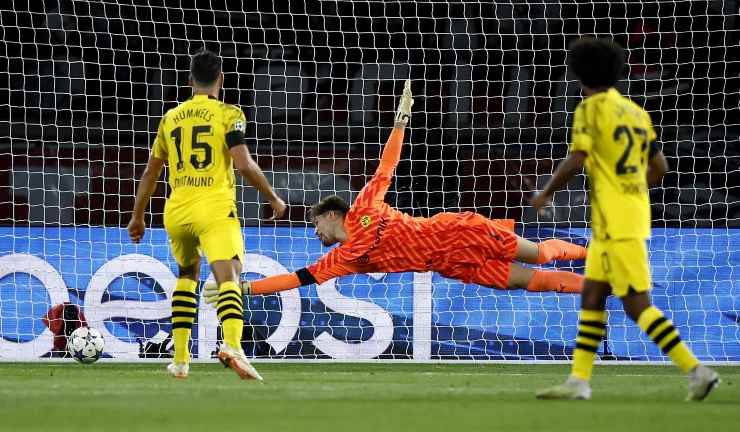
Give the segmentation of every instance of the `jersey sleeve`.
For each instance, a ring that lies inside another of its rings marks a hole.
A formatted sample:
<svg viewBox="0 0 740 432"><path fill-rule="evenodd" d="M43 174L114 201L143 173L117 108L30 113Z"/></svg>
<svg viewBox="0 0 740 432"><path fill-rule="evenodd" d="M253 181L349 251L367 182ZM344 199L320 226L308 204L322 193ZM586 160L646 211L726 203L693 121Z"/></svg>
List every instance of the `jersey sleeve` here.
<svg viewBox="0 0 740 432"><path fill-rule="evenodd" d="M354 202L354 205L371 207L379 204L383 202L386 193L390 185L392 178L390 175L380 174L376 172L372 179L363 187Z"/></svg>
<svg viewBox="0 0 740 432"><path fill-rule="evenodd" d="M315 263L306 268L307 273L302 273L301 269L298 272L302 285L313 283L320 284L333 278L359 272L356 266L347 260L345 256L346 252L343 246L339 246L322 257Z"/></svg>
<svg viewBox="0 0 740 432"><path fill-rule="evenodd" d="M158 159L167 160L168 158L167 140L166 139L165 130L166 116L163 116L159 124L157 134L154 141L152 148L152 156Z"/></svg>
<svg viewBox="0 0 740 432"><path fill-rule="evenodd" d="M238 145L245 144L246 118L243 112L240 108L234 106L230 106L226 111L224 120L225 140L227 147L231 148Z"/></svg>
<svg viewBox="0 0 740 432"><path fill-rule="evenodd" d="M250 295L260 295L273 294L282 291L292 289L311 284L320 284L332 278L358 272L355 266L348 263L344 255L341 245L322 257L314 264L306 268L299 269L295 272L276 275L250 282Z"/></svg>
<svg viewBox="0 0 740 432"><path fill-rule="evenodd" d="M400 161L404 132L403 128L394 128L389 138L384 147L380 163L373 177L360 192L355 200L355 204L366 206L373 206L382 203L389 187L392 179L393 172Z"/></svg>
<svg viewBox="0 0 740 432"><path fill-rule="evenodd" d="M592 135L593 131L593 125L589 124L587 113L587 104L581 103L575 111L573 120L570 152L580 151L588 154L591 152L593 144L593 139Z"/></svg>
<svg viewBox="0 0 740 432"><path fill-rule="evenodd" d="M655 131L649 113L645 112L645 116L647 128L647 142L649 147L648 152L648 158L652 158L656 154L661 151L661 146L657 140L657 135Z"/></svg>
<svg viewBox="0 0 740 432"><path fill-rule="evenodd" d="M299 272L280 274L257 280L251 282L249 294L254 295L260 295L271 294L282 291L296 288L302 285Z"/></svg>

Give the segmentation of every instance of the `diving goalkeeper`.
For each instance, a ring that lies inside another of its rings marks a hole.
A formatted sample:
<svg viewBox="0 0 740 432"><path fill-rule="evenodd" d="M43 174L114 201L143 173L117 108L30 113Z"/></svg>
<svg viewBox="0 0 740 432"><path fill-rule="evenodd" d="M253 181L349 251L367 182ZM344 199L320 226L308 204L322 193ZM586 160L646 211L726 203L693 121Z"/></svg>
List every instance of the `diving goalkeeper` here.
<svg viewBox="0 0 740 432"><path fill-rule="evenodd" d="M394 128L384 148L379 167L371 180L361 191L351 206L338 196L327 197L312 207L311 218L317 236L325 246L341 243L312 265L292 273L277 275L254 281L241 282L243 294L269 294L310 284L319 284L336 277L358 273L385 272L419 272L434 271L445 277L498 289L523 289L534 292L551 291L565 293L581 293L583 276L570 272L536 270L514 264L514 260L534 264L542 264L555 260L585 259L587 250L583 247L556 239L535 243L517 236L513 231L514 220L492 220L473 212L452 213L444 212L429 218L413 217L391 207L383 201L400 157L405 128L410 118L413 101L408 79L396 115ZM218 287L214 284L206 284L204 295L210 304L218 301Z"/></svg>

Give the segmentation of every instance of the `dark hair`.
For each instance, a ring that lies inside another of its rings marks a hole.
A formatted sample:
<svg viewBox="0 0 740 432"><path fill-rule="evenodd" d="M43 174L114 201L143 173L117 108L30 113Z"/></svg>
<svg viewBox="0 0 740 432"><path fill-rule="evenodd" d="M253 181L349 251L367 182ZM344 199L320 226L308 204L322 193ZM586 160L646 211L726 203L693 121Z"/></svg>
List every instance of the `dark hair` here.
<svg viewBox="0 0 740 432"><path fill-rule="evenodd" d="M568 66L571 71L585 86L593 88L613 87L622 75L625 63L625 54L623 48L611 39L603 38L583 37L571 44L568 55Z"/></svg>
<svg viewBox="0 0 740 432"><path fill-rule="evenodd" d="M205 49L203 49L192 56L190 68L191 79L196 83L203 86L207 86L214 83L218 79L222 66L222 61L220 57L214 53Z"/></svg>
<svg viewBox="0 0 740 432"><path fill-rule="evenodd" d="M348 212L350 207L346 201L340 197L336 195L332 195L325 198L320 201L311 207L310 213L310 217L313 218L324 214L330 211L339 211L344 215Z"/></svg>

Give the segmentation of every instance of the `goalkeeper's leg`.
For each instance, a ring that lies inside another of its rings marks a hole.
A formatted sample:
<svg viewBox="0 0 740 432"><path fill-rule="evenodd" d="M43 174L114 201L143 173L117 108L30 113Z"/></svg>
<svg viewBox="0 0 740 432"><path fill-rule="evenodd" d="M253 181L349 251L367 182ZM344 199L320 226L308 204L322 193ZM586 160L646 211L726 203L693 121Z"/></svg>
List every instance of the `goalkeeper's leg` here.
<svg viewBox="0 0 740 432"><path fill-rule="evenodd" d="M542 264L558 260L572 260L585 259L587 254L587 249L582 246L558 239L550 239L540 243L536 243L520 237L517 240L517 245L516 260L527 263L536 264Z"/></svg>
<svg viewBox="0 0 740 432"><path fill-rule="evenodd" d="M507 287L509 289L524 289L531 292L579 293L582 291L584 278L580 275L572 272L562 271L549 271L532 269L523 267L516 264L511 264L511 269L509 273Z"/></svg>

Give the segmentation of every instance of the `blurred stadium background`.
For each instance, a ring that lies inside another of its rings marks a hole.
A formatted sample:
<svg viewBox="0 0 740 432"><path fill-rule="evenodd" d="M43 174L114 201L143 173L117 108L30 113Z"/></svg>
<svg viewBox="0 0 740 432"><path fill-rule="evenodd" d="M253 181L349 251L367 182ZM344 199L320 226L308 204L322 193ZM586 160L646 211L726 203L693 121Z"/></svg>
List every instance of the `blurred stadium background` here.
<svg viewBox="0 0 740 432"><path fill-rule="evenodd" d="M652 191L655 226L737 226L740 220L739 62L737 1L614 2L338 1L245 2L238 11L224 1L170 1L130 2L49 0L36 2L12 1L1 7L3 63L0 76L0 164L7 168L0 175L0 223L7 225L126 225L133 202L134 180L141 174L160 115L189 96L186 84L190 53L205 46L224 56L225 101L243 106L249 117L252 148L292 205L291 222L304 222L303 205L313 203L319 191L357 191L375 165L403 78L411 77L417 98L410 141L390 200L399 207L423 216L443 210L473 209L488 215L534 222L521 193L543 182L566 151L569 116L580 97L577 85L565 74L564 59L569 41L581 34L611 35L629 50L629 71L620 89L650 111L672 168L662 188ZM584 221L583 192L558 195L555 222L579 223ZM241 191L242 214L248 225L258 224L258 199L249 188ZM159 226L165 190L163 182L153 208L154 224Z"/></svg>

